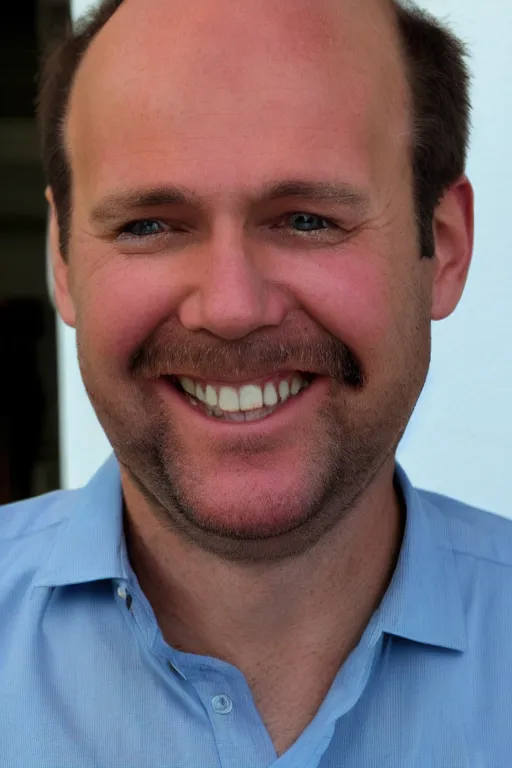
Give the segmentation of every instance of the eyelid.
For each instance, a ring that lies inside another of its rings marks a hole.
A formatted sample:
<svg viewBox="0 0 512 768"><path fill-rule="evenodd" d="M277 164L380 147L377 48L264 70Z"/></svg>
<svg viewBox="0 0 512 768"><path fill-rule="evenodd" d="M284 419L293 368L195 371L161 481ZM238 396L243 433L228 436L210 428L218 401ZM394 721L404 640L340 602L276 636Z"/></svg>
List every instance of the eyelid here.
<svg viewBox="0 0 512 768"><path fill-rule="evenodd" d="M300 215L308 215L316 217L326 222L330 226L311 232L314 234L322 231L323 230L333 229L346 234L350 231L348 227L344 226L339 222L328 216L318 213L300 210L298 211L290 212L282 215L279 220L290 218L290 217ZM299 231L296 234L301 234ZM308 234L305 231L303 234Z"/></svg>
<svg viewBox="0 0 512 768"><path fill-rule="evenodd" d="M139 239L143 237L157 237L162 235L171 228L158 218L143 217L145 218L141 218L132 220L116 228L115 235L120 238L123 234L126 238ZM156 223L161 227L162 231L142 236L136 236L127 231L136 225L145 222Z"/></svg>
<svg viewBox="0 0 512 768"><path fill-rule="evenodd" d="M287 213L283 214L280 218L284 219L302 215L307 216L312 216L323 220L334 226L340 227L333 219L323 214L305 210L297 210Z"/></svg>

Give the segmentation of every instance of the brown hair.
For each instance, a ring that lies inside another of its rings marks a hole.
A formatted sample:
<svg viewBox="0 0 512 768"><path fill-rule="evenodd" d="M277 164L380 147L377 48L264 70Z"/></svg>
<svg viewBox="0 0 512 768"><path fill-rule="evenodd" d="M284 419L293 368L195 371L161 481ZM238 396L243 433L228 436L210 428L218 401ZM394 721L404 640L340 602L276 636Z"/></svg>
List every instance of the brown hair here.
<svg viewBox="0 0 512 768"><path fill-rule="evenodd" d="M411 149L414 178L414 190L421 255L428 258L434 255L433 216L436 207L446 189L464 173L469 142L470 122L470 77L465 46L450 30L429 14L406 1L393 0L402 50L412 97L413 113L413 140ZM59 223L61 252L66 258L68 251L71 210L71 170L65 147L65 124L70 94L78 68L92 41L116 11L122 0L104 0L101 4L82 19L75 30L69 25L61 41L44 62L41 79L38 109L42 138L42 158L48 183L53 192Z"/></svg>

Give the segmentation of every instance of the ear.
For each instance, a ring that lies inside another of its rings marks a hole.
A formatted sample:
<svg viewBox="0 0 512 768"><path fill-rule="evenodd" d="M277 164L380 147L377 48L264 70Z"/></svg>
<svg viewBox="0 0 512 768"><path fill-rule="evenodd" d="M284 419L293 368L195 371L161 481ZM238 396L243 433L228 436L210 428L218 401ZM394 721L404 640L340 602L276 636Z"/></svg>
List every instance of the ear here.
<svg viewBox="0 0 512 768"><path fill-rule="evenodd" d="M49 240L51 255L51 263L54 285L54 297L56 306L63 322L72 327L76 327L76 315L74 303L70 289L69 270L69 266L61 251L60 244L60 233L57 213L51 188L48 187L45 194L47 200L50 206L50 225Z"/></svg>
<svg viewBox="0 0 512 768"><path fill-rule="evenodd" d="M463 176L447 190L436 209L433 222L436 247L435 253L434 276L432 295L432 320L440 320L446 318L454 311L462 296L466 284L473 251L474 233L474 195L472 187L467 177Z"/></svg>

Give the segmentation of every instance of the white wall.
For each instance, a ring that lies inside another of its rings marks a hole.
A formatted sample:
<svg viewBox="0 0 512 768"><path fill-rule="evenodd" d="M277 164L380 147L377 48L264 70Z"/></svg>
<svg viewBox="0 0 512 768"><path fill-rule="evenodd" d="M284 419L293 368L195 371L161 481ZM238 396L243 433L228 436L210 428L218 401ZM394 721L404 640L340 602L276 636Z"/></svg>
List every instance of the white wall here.
<svg viewBox="0 0 512 768"><path fill-rule="evenodd" d="M512 518L512 407L509 396L512 380L512 345L509 341L509 328L512 324L512 306L508 297L512 287L512 260L509 254L509 225L512 194L509 189L512 165L509 135L512 131L512 102L508 76L512 66L512 48L509 44L512 10L508 0L493 0L485 4L478 0L423 0L424 7L452 23L456 31L469 43L473 53L474 87L474 129L468 171L476 190L476 244L473 266L464 298L453 317L434 326L432 367L426 387L397 456L416 485L460 498L467 502ZM59 324L62 452L63 456L62 480L64 487L75 487L84 483L111 450L88 402L78 373L73 333ZM72 3L75 13L82 12L92 2L76 0Z"/></svg>
<svg viewBox="0 0 512 768"><path fill-rule="evenodd" d="M457 32L469 45L472 52L474 124L468 171L476 193L476 237L474 258L466 291L460 306L451 318L434 326L432 368L427 386L399 453L399 458L416 484L458 497L465 501L512 518L512 406L509 395L512 383L512 346L508 337L512 323L512 269L508 228L511 198L509 184L512 173L510 134L512 130L512 104L509 75L512 65L512 50L509 39L512 11L509 0L424 0L422 5L435 14L450 21Z"/></svg>
<svg viewBox="0 0 512 768"><path fill-rule="evenodd" d="M74 19L78 19L82 15L92 8L99 4L96 0L71 0L70 4L72 16Z"/></svg>

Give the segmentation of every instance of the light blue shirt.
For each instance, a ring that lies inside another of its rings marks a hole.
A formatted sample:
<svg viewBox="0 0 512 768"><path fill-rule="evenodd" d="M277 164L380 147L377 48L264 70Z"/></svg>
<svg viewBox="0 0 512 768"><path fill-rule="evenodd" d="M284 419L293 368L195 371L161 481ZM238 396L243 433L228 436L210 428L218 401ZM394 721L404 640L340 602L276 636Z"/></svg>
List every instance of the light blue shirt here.
<svg viewBox="0 0 512 768"><path fill-rule="evenodd" d="M510 768L512 758L512 523L440 496L414 490L400 467L396 468L407 506L406 530L397 568L387 593L356 648L343 665L317 715L295 743L279 760L240 671L227 663L174 650L164 642L152 610L128 561L122 526L122 502L119 469L113 456L83 490L58 492L0 509L0 768L340 768Z"/></svg>

